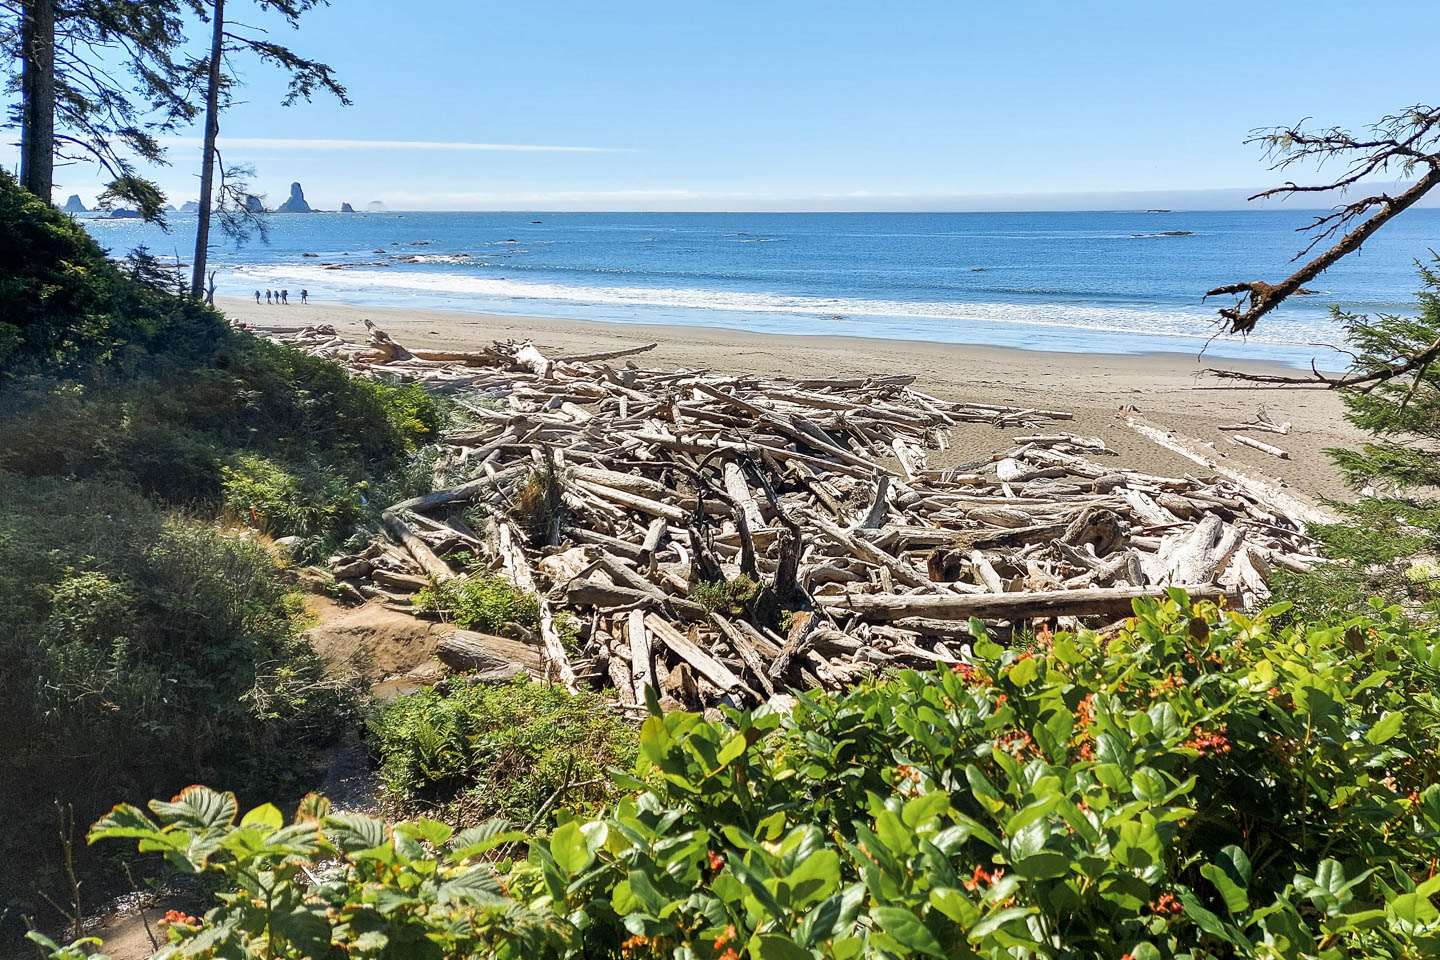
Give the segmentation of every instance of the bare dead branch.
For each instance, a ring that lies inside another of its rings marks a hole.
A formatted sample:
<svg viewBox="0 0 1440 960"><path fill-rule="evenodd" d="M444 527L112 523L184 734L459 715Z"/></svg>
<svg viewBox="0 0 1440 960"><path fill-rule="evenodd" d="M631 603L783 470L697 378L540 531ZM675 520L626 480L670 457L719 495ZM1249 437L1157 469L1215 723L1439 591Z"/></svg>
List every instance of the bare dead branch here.
<svg viewBox="0 0 1440 960"><path fill-rule="evenodd" d="M1218 312L1231 333L1248 334L1260 320L1306 284L1358 248L1386 222L1403 212L1440 184L1440 108L1419 105L1383 119L1372 128L1374 136L1363 140L1337 127L1313 133L1300 129L1303 124L1259 132L1249 141L1264 144L1273 169L1283 169L1307 159L1322 165L1329 159L1346 162L1345 172L1323 183L1301 185L1293 182L1252 195L1251 200L1349 189L1372 175L1391 173L1407 178L1421 172L1418 178L1398 197L1381 192L1339 206L1299 230L1315 234L1294 259L1309 257L1316 247L1335 239L1335 243L1280 282L1246 281L1217 286L1204 296L1236 295L1237 303Z"/></svg>

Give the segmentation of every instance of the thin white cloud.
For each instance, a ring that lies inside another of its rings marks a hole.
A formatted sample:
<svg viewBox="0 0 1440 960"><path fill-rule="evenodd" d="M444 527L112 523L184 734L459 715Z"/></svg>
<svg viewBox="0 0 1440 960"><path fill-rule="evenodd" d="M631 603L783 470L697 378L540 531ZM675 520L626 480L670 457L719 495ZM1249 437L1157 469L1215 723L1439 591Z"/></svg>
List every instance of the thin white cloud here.
<svg viewBox="0 0 1440 960"><path fill-rule="evenodd" d="M589 146L517 144L404 140L376 140L305 138L228 137L222 136L219 141L222 147L265 150L327 151L376 150L518 152L602 153L632 152L625 148ZM190 144L197 144L202 141L197 137L181 137L175 139Z"/></svg>

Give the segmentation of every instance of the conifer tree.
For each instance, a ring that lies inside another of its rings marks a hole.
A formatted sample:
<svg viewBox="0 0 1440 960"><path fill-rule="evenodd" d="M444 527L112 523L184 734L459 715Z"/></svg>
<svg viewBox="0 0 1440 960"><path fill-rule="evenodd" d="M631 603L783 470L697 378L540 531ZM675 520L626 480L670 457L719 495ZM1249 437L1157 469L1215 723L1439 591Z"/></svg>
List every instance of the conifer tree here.
<svg viewBox="0 0 1440 960"><path fill-rule="evenodd" d="M195 117L190 77L171 57L184 39L181 0L9 0L0 6L11 15L3 43L18 69L21 101L11 121L21 128L21 185L48 201L53 196L55 161L93 161L106 171L111 181L99 200L102 208L121 203L133 205L148 219L159 219L163 198L155 185L137 174L136 162L163 162L163 152L156 138Z"/></svg>
<svg viewBox="0 0 1440 960"><path fill-rule="evenodd" d="M1325 387L1342 391L1349 421L1375 437L1359 450L1334 449L1327 451L1362 497L1355 504L1339 504L1351 522L1315 530L1339 563L1320 566L1308 579L1300 598L1325 607L1354 605L1371 594L1412 603L1440 604L1440 506L1433 496L1440 483L1440 258L1432 250L1430 267L1418 263L1421 285L1413 314L1368 316L1335 309L1332 313L1345 329L1352 364L1346 374L1293 376L1214 371L1223 377L1278 386ZM1369 195L1344 201L1305 227L1313 238L1295 259L1306 261L1290 276L1277 282L1248 281L1215 288L1206 296L1235 294L1237 303L1220 311L1220 318L1233 332L1246 333L1308 281L1359 249L1366 239L1440 185L1440 108L1418 105L1382 119L1361 135L1337 128L1312 131L1295 126L1257 132L1279 169L1303 162L1339 164L1339 174L1321 183L1302 185L1292 182L1257 195L1261 197L1364 191ZM1406 179L1395 192L1375 191L1377 177L1389 173Z"/></svg>
<svg viewBox="0 0 1440 960"><path fill-rule="evenodd" d="M236 176L240 168L225 168L217 148L221 114L229 99L229 91L237 81L225 68L231 54L249 53L289 74L288 92L282 103L288 107L301 99L310 100L317 91L329 92L343 104L350 104L345 88L335 79L332 69L326 64L301 57L288 48L235 25L227 19L226 0L195 0L198 12L211 24L210 54L197 64L197 72L204 75L205 102L200 194L190 292L198 300L204 293L212 216L218 214L223 231L239 238L252 226L260 226L243 179ZM293 28L298 29L300 16L314 7L326 4L325 0L253 0L261 10L277 13Z"/></svg>

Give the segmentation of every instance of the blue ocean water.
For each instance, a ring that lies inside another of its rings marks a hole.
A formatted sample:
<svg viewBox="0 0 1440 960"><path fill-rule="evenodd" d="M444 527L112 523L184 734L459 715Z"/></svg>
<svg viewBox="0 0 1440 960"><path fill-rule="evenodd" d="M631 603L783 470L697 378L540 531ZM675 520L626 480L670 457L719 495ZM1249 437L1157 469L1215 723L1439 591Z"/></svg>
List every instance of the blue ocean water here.
<svg viewBox="0 0 1440 960"><path fill-rule="evenodd" d="M1305 363L1317 355L1325 366L1337 366L1328 344L1340 341L1329 307L1365 312L1409 312L1416 283L1413 261L1440 243L1440 209L1411 211L1378 233L1362 250L1310 285L1315 294L1294 298L1246 340L1216 334L1215 303L1201 303L1203 291L1229 281L1284 278L1306 238L1295 231L1312 217L1304 210L1213 212L957 213L921 214L473 213L326 213L272 216L269 243L217 244L211 258L220 294L250 296L258 288L308 289L312 298L360 305L427 308L610 321L716 326L774 333L847 335L1069 351L1132 353L1167 351ZM143 243L159 256L187 250L194 217L174 214L170 234L132 220L85 220L94 237L118 256Z"/></svg>

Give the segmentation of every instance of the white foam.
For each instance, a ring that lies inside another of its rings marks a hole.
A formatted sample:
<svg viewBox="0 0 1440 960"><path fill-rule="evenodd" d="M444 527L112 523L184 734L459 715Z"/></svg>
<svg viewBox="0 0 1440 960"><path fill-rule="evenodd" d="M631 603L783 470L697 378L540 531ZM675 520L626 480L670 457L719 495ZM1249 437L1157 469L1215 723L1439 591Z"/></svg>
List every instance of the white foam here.
<svg viewBox="0 0 1440 960"><path fill-rule="evenodd" d="M238 267L235 271L261 284L328 285L340 282L348 289L390 290L497 301L626 306L791 315L821 321L870 317L923 321L984 322L1103 331L1142 336L1170 336L1205 340L1216 332L1214 308L1198 307L1192 311L1071 303L940 302L794 296L770 293L680 288L550 284L454 273L351 269L337 282L336 272L306 265L252 265ZM1296 344L1337 337L1328 320L1276 317L1267 322L1267 336L1249 338L1251 342Z"/></svg>

